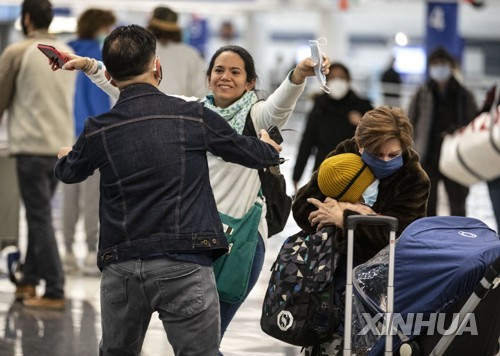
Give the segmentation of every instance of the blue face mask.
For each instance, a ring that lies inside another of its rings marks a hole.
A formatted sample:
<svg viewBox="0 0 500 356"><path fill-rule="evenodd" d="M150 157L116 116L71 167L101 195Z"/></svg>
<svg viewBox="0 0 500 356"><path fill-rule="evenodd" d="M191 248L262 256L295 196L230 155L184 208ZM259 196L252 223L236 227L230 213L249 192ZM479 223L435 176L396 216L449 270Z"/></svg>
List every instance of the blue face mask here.
<svg viewBox="0 0 500 356"><path fill-rule="evenodd" d="M361 156L362 160L372 171L375 176L379 179L385 178L399 170L403 165L403 161L402 154L388 161L385 161L377 157L370 154L365 150L364 150Z"/></svg>

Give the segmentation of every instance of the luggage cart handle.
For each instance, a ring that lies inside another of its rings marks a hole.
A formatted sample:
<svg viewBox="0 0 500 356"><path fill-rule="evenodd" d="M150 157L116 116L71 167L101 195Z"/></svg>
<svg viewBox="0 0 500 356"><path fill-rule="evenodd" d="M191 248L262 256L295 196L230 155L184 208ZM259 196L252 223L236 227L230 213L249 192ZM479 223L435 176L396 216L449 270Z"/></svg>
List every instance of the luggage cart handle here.
<svg viewBox="0 0 500 356"><path fill-rule="evenodd" d="M392 335L391 337L394 296L394 266L395 240L398 223L397 218L388 216L373 215L352 215L347 217L346 224L348 229L347 236L347 263L345 308L344 329L344 343L343 356L351 356L352 310L352 296L353 286L352 279L353 261L354 229L358 224L375 225L385 225L390 227L389 238L389 265L387 289L387 306L385 316L387 322L385 352L386 355L392 355Z"/></svg>
<svg viewBox="0 0 500 356"><path fill-rule="evenodd" d="M356 226L360 224L375 225L384 225L389 226L391 231L397 231L398 225L398 219L394 217L389 216L377 215L372 214L370 215L352 215L348 216L346 220L347 228L354 230Z"/></svg>

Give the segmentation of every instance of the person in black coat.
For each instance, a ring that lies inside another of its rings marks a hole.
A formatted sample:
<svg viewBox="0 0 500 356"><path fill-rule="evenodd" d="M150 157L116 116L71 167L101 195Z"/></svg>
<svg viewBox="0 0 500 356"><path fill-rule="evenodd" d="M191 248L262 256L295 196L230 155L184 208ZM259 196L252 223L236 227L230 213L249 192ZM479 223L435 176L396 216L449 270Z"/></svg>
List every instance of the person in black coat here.
<svg viewBox="0 0 500 356"><path fill-rule="evenodd" d="M330 89L330 94L324 93L315 98L314 106L308 116L308 120L306 126L300 145L293 173L293 180L296 191L297 185L303 173L309 157L314 149L316 153L315 161L313 171L317 170L322 162L329 152L333 150L341 141L353 137L357 124L364 113L374 108L369 101L360 97L350 88L351 78L348 68L342 64L337 62L330 65L330 69L327 79L327 85Z"/></svg>
<svg viewBox="0 0 500 356"><path fill-rule="evenodd" d="M440 153L444 135L466 125L476 117L478 109L473 93L455 78L454 73L458 64L452 55L443 48L439 47L430 54L428 59L429 73L429 79L421 86L417 90L411 99L408 111L408 116L415 129L414 133L415 147L421 159L422 166L429 176L431 183L431 188L427 210L428 216L437 216L438 198L438 183L442 181L448 197L448 202L450 209L450 215L459 216L466 216L466 200L468 193L468 188L444 176L439 170Z"/></svg>

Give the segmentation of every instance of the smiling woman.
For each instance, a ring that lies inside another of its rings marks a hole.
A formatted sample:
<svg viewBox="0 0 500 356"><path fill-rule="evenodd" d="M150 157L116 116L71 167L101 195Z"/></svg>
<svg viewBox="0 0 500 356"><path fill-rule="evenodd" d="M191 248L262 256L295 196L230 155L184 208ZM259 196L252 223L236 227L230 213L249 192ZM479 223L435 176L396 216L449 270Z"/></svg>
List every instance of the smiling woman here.
<svg viewBox="0 0 500 356"><path fill-rule="evenodd" d="M288 120L298 98L304 88L306 76L314 76L314 64L310 58L303 59L287 76L284 82L266 100L262 100L262 96L255 88L258 79L253 59L249 52L242 47L230 45L219 48L211 58L206 74L211 92L204 101L205 106L220 114L238 133L242 133L248 118L250 118L256 132L274 125L279 128L283 127ZM208 156L210 179L219 212L235 218L242 218L255 202L264 203L259 195L260 183L257 171L244 169L227 163L213 156ZM265 208L263 210L258 227L257 237L258 241L248 284L247 296L255 285L261 272L264 260L265 244L268 234ZM223 336L229 324L244 300L239 303L229 303L221 300L221 335ZM329 62L327 58L322 64L322 70L327 73Z"/></svg>
<svg viewBox="0 0 500 356"><path fill-rule="evenodd" d="M251 90L255 87L257 76L253 65L253 61L247 61L249 68L245 68L246 66L243 57L246 54L241 50L242 55L230 50L223 51L218 55L213 57L206 75L209 79L209 89L213 92L214 103L221 108L225 108L232 104L236 98L241 97L241 93L247 92ZM238 48L234 46L233 50L238 51Z"/></svg>

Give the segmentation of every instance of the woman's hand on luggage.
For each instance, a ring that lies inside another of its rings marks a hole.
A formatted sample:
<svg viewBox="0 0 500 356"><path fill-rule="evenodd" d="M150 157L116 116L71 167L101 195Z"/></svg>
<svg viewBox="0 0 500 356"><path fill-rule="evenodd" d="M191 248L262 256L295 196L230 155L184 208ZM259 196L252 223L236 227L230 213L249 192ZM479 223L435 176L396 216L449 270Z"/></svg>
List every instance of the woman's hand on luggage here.
<svg viewBox="0 0 500 356"><path fill-rule="evenodd" d="M263 129L262 128L259 132L259 134L260 140L269 144L275 149L279 152L282 150L282 147L270 138L270 137L267 131Z"/></svg>
<svg viewBox="0 0 500 356"><path fill-rule="evenodd" d="M327 197L324 202L314 198L308 198L307 201L317 207L318 209L314 211L309 214L309 221L312 226L317 226L317 230L321 230L324 226L333 225L343 229L343 210L337 201L331 198Z"/></svg>
<svg viewBox="0 0 500 356"><path fill-rule="evenodd" d="M343 202L339 202L340 207L344 210L351 210L363 215L372 215L376 214L370 207L364 204L360 203L355 203Z"/></svg>
<svg viewBox="0 0 500 356"><path fill-rule="evenodd" d="M290 78L291 82L298 85L304 83L308 76L315 76L314 66L315 67L317 63L314 62L311 57L309 57L302 60L298 63L294 69ZM323 62L321 65L322 72L326 75L329 73L330 61L328 57L323 53Z"/></svg>

